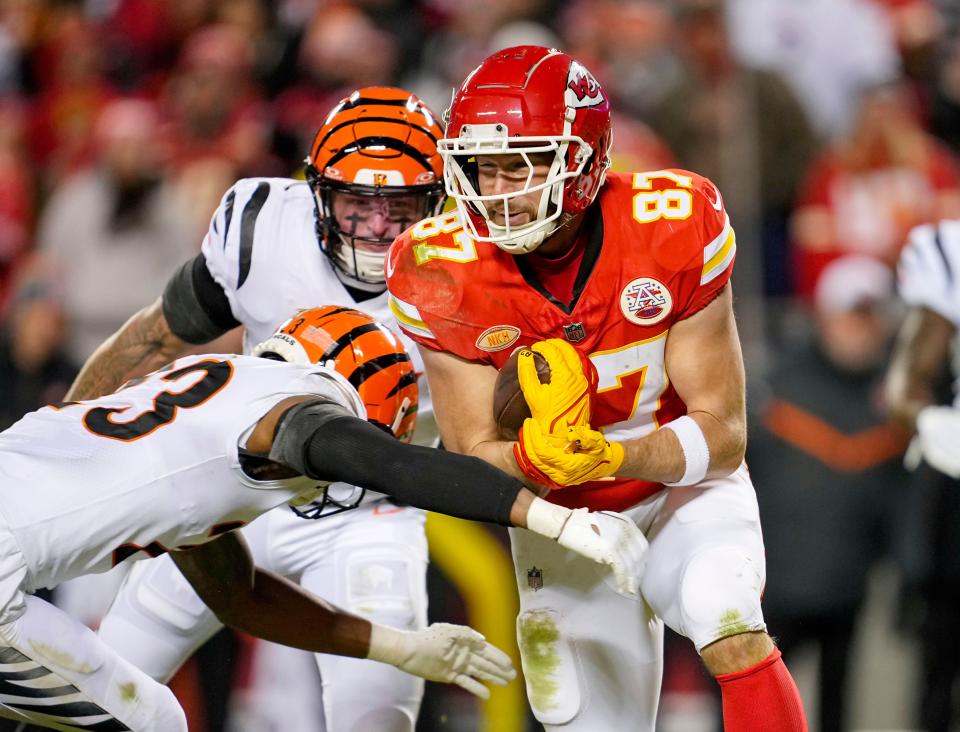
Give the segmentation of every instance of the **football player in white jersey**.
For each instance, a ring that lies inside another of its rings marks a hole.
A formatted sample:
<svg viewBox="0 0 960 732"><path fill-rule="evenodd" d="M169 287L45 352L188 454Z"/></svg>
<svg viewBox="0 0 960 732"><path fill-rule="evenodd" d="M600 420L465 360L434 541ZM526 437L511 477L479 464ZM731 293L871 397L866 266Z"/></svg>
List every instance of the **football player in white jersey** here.
<svg viewBox="0 0 960 732"><path fill-rule="evenodd" d="M960 478L960 374L956 368L957 361L954 353L955 400L952 406L937 405L934 400L937 383L951 357L960 323L960 220L946 220L938 223L919 226L911 231L898 263L898 291L910 310L901 328L886 382L887 399L892 412L909 429L916 431L916 437L907 456L921 456L931 467L955 479Z"/></svg>
<svg viewBox="0 0 960 732"><path fill-rule="evenodd" d="M34 411L0 435L0 666L0 716L67 731L81 729L186 732L186 718L170 691L111 649L88 628L30 592L85 574L102 572L127 559L168 555L221 621L251 634L308 650L376 660L432 680L455 683L482 697L489 694L480 681L505 684L515 675L509 658L467 627L439 624L420 630L396 630L336 609L269 571L255 568L237 528L283 502L301 503L336 480L390 492L406 502L468 518L525 526L610 566L624 580L631 556L642 557L646 541L625 518L560 508L533 496L520 482L475 459L406 444L393 438L415 422L417 387L410 360L400 341L386 328L355 309L329 306L300 312L248 357L218 354L183 357L108 396L85 402L68 402Z"/></svg>
<svg viewBox="0 0 960 732"><path fill-rule="evenodd" d="M395 88L364 88L342 101L332 110L317 133L306 161L307 182L278 178L241 179L227 191L213 217L199 256L187 262L155 303L136 314L88 360L67 399L91 398L111 392L132 372L154 369L183 353L192 344L205 344L240 323L245 327L245 351L268 336L293 310L323 303L357 306L391 327L396 321L387 304L383 269L385 252L395 236L413 222L439 211L444 198L436 140L443 135L436 116L414 96ZM303 521L284 507L246 530L257 562L299 582L305 589L379 622L407 629L426 625L426 545L423 511L386 502L383 496L367 492L358 508L327 517L319 524ZM143 569L130 579L102 628L105 640L158 679L166 680L220 624L177 579L161 565ZM378 730L413 730L423 692L423 682L384 666L318 655L327 732L353 729L365 719L375 720ZM355 502L352 490L328 496L326 513ZM388 571L377 586L388 589L372 593L367 578ZM418 374L424 370L415 346L406 341ZM431 411L422 387L421 417ZM288 712L290 702L280 697L277 714ZM315 683L307 674L295 675L310 689Z"/></svg>

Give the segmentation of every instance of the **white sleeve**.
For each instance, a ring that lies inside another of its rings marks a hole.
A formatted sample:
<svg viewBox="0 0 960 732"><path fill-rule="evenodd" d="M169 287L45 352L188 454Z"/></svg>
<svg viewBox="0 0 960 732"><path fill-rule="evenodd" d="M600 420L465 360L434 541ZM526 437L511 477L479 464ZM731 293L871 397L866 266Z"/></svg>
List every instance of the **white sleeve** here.
<svg viewBox="0 0 960 732"><path fill-rule="evenodd" d="M221 286L227 297L235 318L243 323L237 300L237 289L242 286L250 272L256 225L261 212L271 192L271 183L266 179L241 179L226 192L213 216L207 233L202 243L201 250L211 276Z"/></svg>
<svg viewBox="0 0 960 732"><path fill-rule="evenodd" d="M907 243L901 253L897 271L898 289L903 300L910 306L928 308L960 327L960 220L947 220L936 223L919 226L910 231Z"/></svg>

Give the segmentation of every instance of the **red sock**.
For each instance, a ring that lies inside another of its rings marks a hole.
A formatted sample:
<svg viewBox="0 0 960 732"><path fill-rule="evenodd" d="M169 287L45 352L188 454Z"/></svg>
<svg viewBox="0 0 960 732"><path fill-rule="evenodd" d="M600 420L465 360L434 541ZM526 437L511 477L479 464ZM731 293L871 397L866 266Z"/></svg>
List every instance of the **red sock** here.
<svg viewBox="0 0 960 732"><path fill-rule="evenodd" d="M716 677L721 687L723 720L725 732L807 732L808 727L801 700L795 683L782 660L780 650L776 648L765 660L750 668Z"/></svg>

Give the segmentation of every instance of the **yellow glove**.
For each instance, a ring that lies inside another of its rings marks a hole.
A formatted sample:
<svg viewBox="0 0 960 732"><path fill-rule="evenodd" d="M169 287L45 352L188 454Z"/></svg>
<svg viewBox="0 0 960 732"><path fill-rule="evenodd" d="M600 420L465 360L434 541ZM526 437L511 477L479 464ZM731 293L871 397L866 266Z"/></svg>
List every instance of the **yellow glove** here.
<svg viewBox="0 0 960 732"><path fill-rule="evenodd" d="M607 441L601 432L582 426L567 427L565 437L544 433L538 421L528 417L521 428L518 441L514 447L515 458L524 474L541 484L553 488L575 485L612 476L621 467L624 457L624 448L620 443Z"/></svg>
<svg viewBox="0 0 960 732"><path fill-rule="evenodd" d="M550 339L536 343L520 351L517 364L519 384L532 415L544 432L564 436L566 428L571 425L588 426L590 419L590 386L579 355L572 345L560 339ZM541 384L537 372L534 351L543 356L550 368L550 383Z"/></svg>

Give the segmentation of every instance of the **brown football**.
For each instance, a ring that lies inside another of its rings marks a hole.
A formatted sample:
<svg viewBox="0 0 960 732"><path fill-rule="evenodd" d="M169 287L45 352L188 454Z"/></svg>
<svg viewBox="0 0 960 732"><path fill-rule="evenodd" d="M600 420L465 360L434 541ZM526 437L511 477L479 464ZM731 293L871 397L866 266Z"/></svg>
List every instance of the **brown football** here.
<svg viewBox="0 0 960 732"><path fill-rule="evenodd" d="M500 370L494 387L493 414L501 437L510 440L517 440L518 431L525 419L531 416L531 414L520 387L517 372L517 365L519 354L523 348L518 348L513 352ZM538 377L541 383L550 383L550 368L548 362L541 354L534 352L534 361L536 365Z"/></svg>

